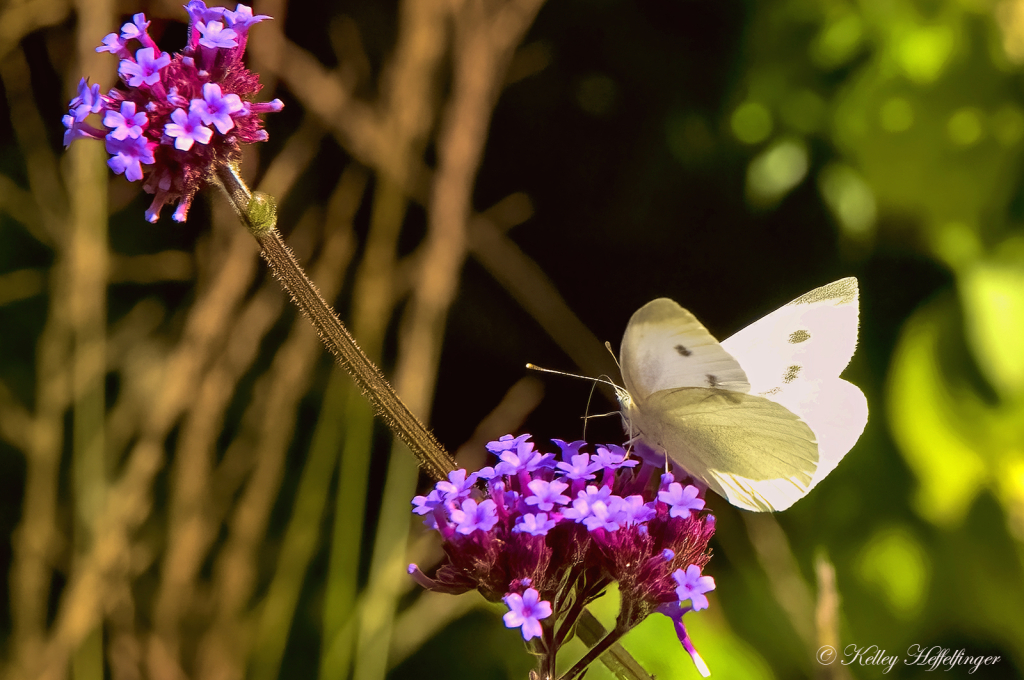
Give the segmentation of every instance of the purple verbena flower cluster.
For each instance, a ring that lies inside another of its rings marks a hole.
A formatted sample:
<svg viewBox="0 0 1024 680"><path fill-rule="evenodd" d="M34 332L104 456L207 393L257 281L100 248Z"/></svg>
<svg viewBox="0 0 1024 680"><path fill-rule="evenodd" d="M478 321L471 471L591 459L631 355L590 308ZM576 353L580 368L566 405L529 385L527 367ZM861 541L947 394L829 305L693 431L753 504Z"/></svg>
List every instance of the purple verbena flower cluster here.
<svg viewBox="0 0 1024 680"><path fill-rule="evenodd" d="M117 33L107 34L97 52L110 52L120 58L119 73L123 86L101 95L99 86L83 78L63 120L65 127L64 146L79 138L105 139L109 168L131 181L144 180L143 189L155 197L145 215L150 222L157 222L163 204L177 202L173 219L184 222L196 191L208 181L213 164L237 161L241 144L267 140L259 114L281 110L284 104L278 99L262 104L251 100L261 88L258 76L245 68L242 61L250 27L270 16L253 14L250 7L238 3L234 11L220 7L207 7L202 0L191 0L185 7L190 19L188 44L181 52L172 56L162 51L148 34L149 20L140 12ZM101 128L87 121L91 114L100 114Z"/></svg>
<svg viewBox="0 0 1024 680"><path fill-rule="evenodd" d="M412 563L408 572L426 589L455 594L477 589L490 601L503 601L510 610L503 618L507 626L521 628L522 635L552 654L564 643L586 604L596 598L610 584L617 581L622 601L616 628L626 632L652 612L671 617L682 644L704 675L708 669L691 644L682 620L685 612L708 608L706 593L715 588L713 577L700 574L711 556L707 546L715 527L714 517L704 512L703 495L696 486L683 484L649 463L631 458L619 445L597 446L594 455L581 451L587 442L552 440L561 450L560 457L537 450L529 435L505 436L486 445L500 462L473 473L458 469L426 495L413 498L413 512L426 517L424 524L440 532L447 557L432 579Z"/></svg>

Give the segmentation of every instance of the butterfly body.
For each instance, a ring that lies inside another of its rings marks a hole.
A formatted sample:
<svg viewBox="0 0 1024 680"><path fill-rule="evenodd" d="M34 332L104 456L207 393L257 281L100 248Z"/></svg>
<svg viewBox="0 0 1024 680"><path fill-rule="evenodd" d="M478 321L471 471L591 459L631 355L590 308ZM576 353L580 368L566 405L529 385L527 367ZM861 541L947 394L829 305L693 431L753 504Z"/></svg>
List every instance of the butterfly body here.
<svg viewBox="0 0 1024 680"><path fill-rule="evenodd" d="M867 403L859 389L839 377L856 348L858 320L858 294L856 278L848 278L817 288L719 343L691 313L665 297L652 301L633 314L623 338L619 357L625 388L619 396L626 428L638 448L669 456L690 474L740 508L758 511L782 510L806 494L849 452L867 422Z"/></svg>

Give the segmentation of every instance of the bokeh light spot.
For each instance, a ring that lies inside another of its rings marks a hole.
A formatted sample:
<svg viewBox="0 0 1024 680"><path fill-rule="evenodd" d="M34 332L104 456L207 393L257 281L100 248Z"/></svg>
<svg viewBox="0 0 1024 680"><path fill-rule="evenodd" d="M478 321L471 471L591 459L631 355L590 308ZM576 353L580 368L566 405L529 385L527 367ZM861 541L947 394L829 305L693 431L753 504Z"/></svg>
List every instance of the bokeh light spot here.
<svg viewBox="0 0 1024 680"><path fill-rule="evenodd" d="M983 132L983 126L980 112L972 108L966 107L958 110L951 116L947 124L947 132L950 140L957 146L966 147L974 145L981 139Z"/></svg>
<svg viewBox="0 0 1024 680"><path fill-rule="evenodd" d="M889 528L878 531L863 549L859 559L859 575L864 582L875 587L880 592L892 611L901 618L911 618L922 605L929 578L930 567L927 554L915 537L905 528Z"/></svg>
<svg viewBox="0 0 1024 680"><path fill-rule="evenodd" d="M865 241L870 239L874 232L877 214L876 200L870 187L857 171L847 165L834 163L823 169L819 175L819 189L827 205L836 219L845 235L857 241Z"/></svg>
<svg viewBox="0 0 1024 680"><path fill-rule="evenodd" d="M898 56L899 63L905 75L911 80L920 84L932 83L942 74L950 59L955 42L953 30L949 27L940 25L920 28L909 33L899 45Z"/></svg>
<svg viewBox="0 0 1024 680"><path fill-rule="evenodd" d="M858 14L849 13L828 24L818 35L811 45L811 57L813 62L820 67L826 69L833 69L847 62L855 55L863 40L864 32L863 21Z"/></svg>
<svg viewBox="0 0 1024 680"><path fill-rule="evenodd" d="M806 175L808 168L808 152L805 144L799 140L784 140L774 144L752 160L748 168L747 179L747 187L748 199L755 205L771 203L779 199L800 183Z"/></svg>
<svg viewBox="0 0 1024 680"><path fill-rule="evenodd" d="M771 133L773 126L772 116L769 110L763 104L753 101L748 101L738 107L731 117L731 126L734 134L740 141L749 144L755 144L765 140Z"/></svg>

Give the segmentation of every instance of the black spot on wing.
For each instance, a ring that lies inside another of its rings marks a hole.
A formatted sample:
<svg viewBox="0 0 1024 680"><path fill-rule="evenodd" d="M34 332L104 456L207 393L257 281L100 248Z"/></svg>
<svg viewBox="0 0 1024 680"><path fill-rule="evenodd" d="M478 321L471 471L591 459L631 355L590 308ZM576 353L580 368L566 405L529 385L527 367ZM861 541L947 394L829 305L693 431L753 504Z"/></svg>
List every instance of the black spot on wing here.
<svg viewBox="0 0 1024 680"><path fill-rule="evenodd" d="M692 355L692 351L680 344L679 344L674 347L678 354L684 357L688 357Z"/></svg>
<svg viewBox="0 0 1024 680"><path fill-rule="evenodd" d="M716 376L711 374L707 374L706 376L708 387L714 388L718 386L719 382Z"/></svg>
<svg viewBox="0 0 1024 680"><path fill-rule="evenodd" d="M783 381L788 384L797 378L802 367L798 365L792 365L787 368L786 372L783 377Z"/></svg>
<svg viewBox="0 0 1024 680"><path fill-rule="evenodd" d="M788 342L791 344L796 344L801 343L807 340L811 337L808 331L804 330L799 330L790 334Z"/></svg>

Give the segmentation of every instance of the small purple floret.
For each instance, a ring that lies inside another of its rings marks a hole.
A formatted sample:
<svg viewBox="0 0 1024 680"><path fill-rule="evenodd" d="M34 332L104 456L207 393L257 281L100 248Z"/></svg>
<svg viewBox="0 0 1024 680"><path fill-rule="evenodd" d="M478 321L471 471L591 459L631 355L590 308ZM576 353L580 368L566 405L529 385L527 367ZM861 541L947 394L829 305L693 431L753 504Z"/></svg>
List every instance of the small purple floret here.
<svg viewBox="0 0 1024 680"><path fill-rule="evenodd" d="M436 486L436 490L444 495L445 502L455 502L460 501L468 496L472 491L477 480L478 474L474 473L467 477L467 473L465 469L460 469L449 473L448 481L439 482Z"/></svg>
<svg viewBox="0 0 1024 680"><path fill-rule="evenodd" d="M117 174L124 174L129 181L141 180L143 175L141 164L151 164L155 162L153 150L145 137L137 137L124 140L106 139L106 150L113 155L106 164Z"/></svg>
<svg viewBox="0 0 1024 680"><path fill-rule="evenodd" d="M214 21L222 21L226 10L222 7L207 7L205 3L201 0L190 0L184 7L189 15L193 26L200 22L207 23Z"/></svg>
<svg viewBox="0 0 1024 680"><path fill-rule="evenodd" d="M488 499L478 503L472 499L465 499L461 505L461 509L454 509L450 512L452 521L456 524L456 532L466 535L478 530L486 532L493 528L498 521L495 501Z"/></svg>
<svg viewBox="0 0 1024 680"><path fill-rule="evenodd" d="M230 48L237 47L238 43L237 41L238 35L235 30L225 27L223 23L219 21L212 21L207 24L200 22L195 24L201 36L198 42L201 46L209 48Z"/></svg>
<svg viewBox="0 0 1024 680"><path fill-rule="evenodd" d="M534 536L541 536L545 535L556 526L557 522L554 518L550 518L546 513L542 512L536 514L528 513L521 516L520 520L512 529L512 533L527 533Z"/></svg>
<svg viewBox="0 0 1024 680"><path fill-rule="evenodd" d="M518 446L516 452L506 451L500 454L501 462L494 468L498 474L509 475L521 472L532 472L543 467L554 467L554 454L544 454L534 448L533 444L529 442L521 442Z"/></svg>
<svg viewBox="0 0 1024 680"><path fill-rule="evenodd" d="M165 134L175 139L174 147L185 152L191 149L194 143L209 144L213 134L210 128L203 126L201 117L194 111L186 113L184 109L178 108L171 113L172 122L165 125L164 130Z"/></svg>
<svg viewBox="0 0 1024 680"><path fill-rule="evenodd" d="M610 532L618 531L622 525L621 518L620 505L622 499L616 496L611 496L607 502L600 500L595 501L589 505L590 514L583 519L583 523L590 532L600 529Z"/></svg>
<svg viewBox="0 0 1024 680"><path fill-rule="evenodd" d="M689 485L684 488L680 483L674 482L669 485L668 489L658 492L658 500L670 506L669 517L680 517L685 518L689 517L692 511L702 510L705 506L705 499L698 498L699 490L694 485Z"/></svg>
<svg viewBox="0 0 1024 680"><path fill-rule="evenodd" d="M238 4L235 11L224 10L223 15L229 26L236 29L247 29L260 21L272 19L270 15L253 15L251 7L242 4Z"/></svg>
<svg viewBox="0 0 1024 680"><path fill-rule="evenodd" d="M143 112L136 113L136 103L131 101L125 101L121 103L120 111L108 110L103 119L103 123L107 128L112 128L109 137L116 140L123 140L127 138L135 139L142 135L143 128L147 123L147 115Z"/></svg>
<svg viewBox="0 0 1024 680"><path fill-rule="evenodd" d="M238 95L231 93L223 95L220 86L214 83L208 83L203 86L203 99L193 99L190 105L190 111L198 113L205 125L213 124L221 134L226 134L235 124L231 114L243 111L243 105Z"/></svg>
<svg viewBox="0 0 1024 680"><path fill-rule="evenodd" d="M74 111L76 122L84 121L91 113L98 113L103 109L104 103L102 97L99 92L100 87L98 83L90 86L86 78L82 78L78 87L78 94L70 103L70 108Z"/></svg>
<svg viewBox="0 0 1024 680"><path fill-rule="evenodd" d="M570 498L560 493L568 488L568 484L557 480L549 481L536 479L529 482L528 487L534 494L525 499L526 504L547 512L553 510L555 505L565 505L570 502Z"/></svg>
<svg viewBox="0 0 1024 680"><path fill-rule="evenodd" d="M620 519L623 525L643 524L654 518L657 513L656 509L650 504L645 503L643 496L639 495L631 495L621 500L618 507Z"/></svg>
<svg viewBox="0 0 1024 680"><path fill-rule="evenodd" d="M712 576L701 576L701 568L692 564L685 569L677 569L672 575L677 584L676 593L680 602L690 600L694 611L706 609L709 605L708 599L704 594L715 589L715 582Z"/></svg>
<svg viewBox="0 0 1024 680"><path fill-rule="evenodd" d="M639 464L639 461L632 459L627 459L628 453L623 447L613 445L603 446L597 447L597 453L592 457L594 464L599 468L614 470L624 467L633 467Z"/></svg>
<svg viewBox="0 0 1024 680"><path fill-rule="evenodd" d="M119 57L126 58L130 55L125 46L124 42L119 34L115 33L111 33L104 37L101 45L95 48L95 52L109 52Z"/></svg>
<svg viewBox="0 0 1024 680"><path fill-rule="evenodd" d="M518 448L520 444L526 442L530 439L531 435L525 434L517 437L510 435L503 435L498 440L487 443L486 446L487 450L496 455L505 451L514 450Z"/></svg>
<svg viewBox="0 0 1024 680"><path fill-rule="evenodd" d="M127 79L129 87L140 87L144 85L154 86L161 81L160 71L169 65L171 60L169 55L162 51L157 58L154 48L146 47L136 51L135 60L125 59L120 62L119 73Z"/></svg>
<svg viewBox="0 0 1024 680"><path fill-rule="evenodd" d="M561 450L561 457L563 461L568 461L579 454L581 448L588 443L584 440L578 440L571 442L566 442L560 439L551 439Z"/></svg>
<svg viewBox="0 0 1024 680"><path fill-rule="evenodd" d="M523 594L510 593L505 596L504 601L510 610L502 617L507 628L514 628L521 627L524 640L528 641L533 638L542 636L543 630L540 620L549 617L552 612L551 602L540 600L540 593L535 588L527 588Z"/></svg>
<svg viewBox="0 0 1024 680"><path fill-rule="evenodd" d="M122 40L126 42L132 39L142 40L143 36L145 36L150 22L146 20L144 13L138 13L133 16L133 22L126 23L122 26L121 35Z"/></svg>
<svg viewBox="0 0 1024 680"><path fill-rule="evenodd" d="M573 480L590 480L595 478L594 470L600 468L591 463L591 457L587 454L571 455L571 463L563 462L557 462L556 468L565 473L566 478Z"/></svg>
<svg viewBox="0 0 1024 680"><path fill-rule="evenodd" d="M607 511L607 503L613 491L610 487L590 485L584 490L579 492L576 499L572 501L572 507L564 511L563 516L578 523L582 523L587 519L593 516L593 512L592 508L595 503L601 503Z"/></svg>

